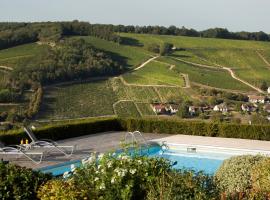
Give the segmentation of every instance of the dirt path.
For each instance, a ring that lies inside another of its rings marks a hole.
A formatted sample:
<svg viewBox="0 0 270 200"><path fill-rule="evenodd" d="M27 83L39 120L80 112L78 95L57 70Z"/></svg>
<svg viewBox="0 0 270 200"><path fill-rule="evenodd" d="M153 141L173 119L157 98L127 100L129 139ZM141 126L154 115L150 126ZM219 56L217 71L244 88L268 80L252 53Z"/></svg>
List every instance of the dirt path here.
<svg viewBox="0 0 270 200"><path fill-rule="evenodd" d="M232 78L246 85L259 92L260 93L264 93L264 91L263 91L259 88L251 84L246 81L243 80L236 76L236 75L232 69L227 67L220 66L218 65L220 68L229 72ZM200 64L187 61L186 61L182 59L177 58L173 58L173 59L178 60L187 64L190 64L195 66L207 68L212 69L218 69L217 67L213 66Z"/></svg>
<svg viewBox="0 0 270 200"><path fill-rule="evenodd" d="M189 78L188 74L181 74L183 79L184 79L185 85L186 86L182 88L190 88L191 87Z"/></svg>
<svg viewBox="0 0 270 200"><path fill-rule="evenodd" d="M0 103L0 106L19 106L21 104L15 103Z"/></svg>
<svg viewBox="0 0 270 200"><path fill-rule="evenodd" d="M258 55L264 62L269 68L270 66L270 64L262 54L258 51L255 52L258 54Z"/></svg>
<svg viewBox="0 0 270 200"><path fill-rule="evenodd" d="M142 64L138 67L134 69L135 71L138 70L142 68L152 61L158 58L160 56L156 56L148 60Z"/></svg>
<svg viewBox="0 0 270 200"><path fill-rule="evenodd" d="M181 86L173 85L155 85L149 84L151 85L136 84L131 84L126 82L122 76L119 77L119 78L124 85L128 86L132 86L145 87L160 87L175 88L182 88Z"/></svg>
<svg viewBox="0 0 270 200"><path fill-rule="evenodd" d="M252 88L260 93L264 93L265 92L260 89L261 88L256 87L249 83L237 77L231 68L225 67L223 67L221 68L227 70L231 75L233 79L234 77L234 79L239 81L248 86Z"/></svg>
<svg viewBox="0 0 270 200"><path fill-rule="evenodd" d="M0 66L0 69L11 71L13 71L13 68L5 66Z"/></svg>

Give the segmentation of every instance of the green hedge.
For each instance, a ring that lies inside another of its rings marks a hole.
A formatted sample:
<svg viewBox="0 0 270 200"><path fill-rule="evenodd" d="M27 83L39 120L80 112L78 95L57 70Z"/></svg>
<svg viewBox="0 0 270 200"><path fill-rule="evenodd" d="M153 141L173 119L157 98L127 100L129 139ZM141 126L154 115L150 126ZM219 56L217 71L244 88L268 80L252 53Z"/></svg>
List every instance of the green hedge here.
<svg viewBox="0 0 270 200"><path fill-rule="evenodd" d="M96 119L91 119L85 120L64 122L45 126L35 132L38 138L44 138L56 140L69 138L102 132L113 131L131 131L138 130L147 133L156 133L179 134L192 135L218 137L235 138L263 140L270 141L270 125L244 125L238 124L216 123L210 123L199 121L178 120L174 119L150 118L131 119L111 118L98 118ZM21 139L26 137L22 130L0 133L0 140L8 144L18 144Z"/></svg>
<svg viewBox="0 0 270 200"><path fill-rule="evenodd" d="M49 125L43 127L35 131L36 136L41 139L43 138L55 140L65 139L75 137L103 132L112 131L123 131L122 127L117 118L99 118L93 119L76 121L72 121L64 122L59 124ZM18 144L22 138L27 138L27 136L21 128L20 130L7 132L0 132L0 141L2 141L6 144Z"/></svg>

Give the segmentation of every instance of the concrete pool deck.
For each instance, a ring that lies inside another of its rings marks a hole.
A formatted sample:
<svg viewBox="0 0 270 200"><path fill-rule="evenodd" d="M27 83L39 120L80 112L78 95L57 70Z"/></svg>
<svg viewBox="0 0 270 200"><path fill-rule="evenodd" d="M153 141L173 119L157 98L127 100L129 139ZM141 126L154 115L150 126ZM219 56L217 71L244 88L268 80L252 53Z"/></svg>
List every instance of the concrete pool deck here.
<svg viewBox="0 0 270 200"><path fill-rule="evenodd" d="M118 149L121 147L121 143L124 139L126 132L106 132L79 137L58 141L59 144L64 145L75 145L76 147L74 153L71 157L66 157L58 152L51 152L47 155L45 154L42 164L35 164L23 157L17 158L4 157L3 156L4 160L8 160L12 163L30 168L39 168L58 164L74 160L80 160L88 155L92 152L106 152ZM241 149L263 151L270 151L270 141L247 140L245 139L222 138L210 137L197 136L179 135L157 134L149 133L144 133L143 135L147 141L148 140L159 142L166 141L167 143L176 144L194 145L209 146L229 148L237 149Z"/></svg>
<svg viewBox="0 0 270 200"><path fill-rule="evenodd" d="M177 144L183 144L192 146L193 145L206 146L217 147L226 148L239 149L263 151L269 151L270 153L270 141L251 140L243 139L228 138L212 137L200 136L180 135L174 135L167 137L163 138L155 139L152 141L160 142L165 141L166 143Z"/></svg>
<svg viewBox="0 0 270 200"><path fill-rule="evenodd" d="M45 153L43 160L41 164L34 164L33 162L22 156L22 157L17 158L14 156L7 155L7 156L0 155L0 158L3 158L4 160L8 160L12 163L22 166L35 169L35 168L39 168L58 164L74 160L80 160L85 157L90 155L91 152L102 152L102 153L118 149L121 147L121 141L123 141L125 137L126 132L104 132L106 133L101 133L84 136L58 141L56 142L60 145L74 145L75 149L73 155L70 157L66 157L62 154L56 151L51 152L47 154ZM168 137L168 134L157 134L145 133L143 135L146 140L158 139L161 138Z"/></svg>

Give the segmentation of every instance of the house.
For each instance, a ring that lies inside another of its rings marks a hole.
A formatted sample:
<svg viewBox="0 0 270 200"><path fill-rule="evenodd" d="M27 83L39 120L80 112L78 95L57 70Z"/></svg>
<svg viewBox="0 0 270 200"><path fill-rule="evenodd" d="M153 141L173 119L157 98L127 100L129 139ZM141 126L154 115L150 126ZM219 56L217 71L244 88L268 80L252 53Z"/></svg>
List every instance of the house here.
<svg viewBox="0 0 270 200"><path fill-rule="evenodd" d="M268 121L270 121L270 116L267 117Z"/></svg>
<svg viewBox="0 0 270 200"><path fill-rule="evenodd" d="M265 98L266 97L262 96L251 95L247 97L249 97L249 102L252 103L260 103L264 104L265 102Z"/></svg>
<svg viewBox="0 0 270 200"><path fill-rule="evenodd" d="M196 110L195 106L189 106L189 114L192 116L196 114Z"/></svg>
<svg viewBox="0 0 270 200"><path fill-rule="evenodd" d="M267 91L268 94L270 94L270 86Z"/></svg>
<svg viewBox="0 0 270 200"><path fill-rule="evenodd" d="M268 104L264 106L264 110L269 113L270 113L270 104Z"/></svg>
<svg viewBox="0 0 270 200"><path fill-rule="evenodd" d="M256 104L250 105L252 104L242 104L241 106L241 110L245 112L254 112L258 109L258 105Z"/></svg>
<svg viewBox="0 0 270 200"><path fill-rule="evenodd" d="M170 104L169 108L170 106L170 110L171 114L176 114L178 112L178 108L179 106L175 104Z"/></svg>
<svg viewBox="0 0 270 200"><path fill-rule="evenodd" d="M157 114L165 114L166 112L166 106L162 104L153 104L152 107L153 111Z"/></svg>
<svg viewBox="0 0 270 200"><path fill-rule="evenodd" d="M226 104L224 103L217 105L214 106L213 110L217 112L221 112L225 113L228 112L228 109Z"/></svg>
<svg viewBox="0 0 270 200"><path fill-rule="evenodd" d="M250 106L246 104L242 104L241 106L241 110L245 112L251 112L251 106Z"/></svg>

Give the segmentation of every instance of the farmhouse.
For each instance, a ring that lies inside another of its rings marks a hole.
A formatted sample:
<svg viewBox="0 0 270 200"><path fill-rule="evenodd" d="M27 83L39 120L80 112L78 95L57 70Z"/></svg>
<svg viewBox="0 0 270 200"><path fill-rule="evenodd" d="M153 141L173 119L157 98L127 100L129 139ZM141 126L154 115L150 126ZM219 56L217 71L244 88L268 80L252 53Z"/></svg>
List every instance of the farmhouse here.
<svg viewBox="0 0 270 200"><path fill-rule="evenodd" d="M217 112L222 112L224 113L228 112L228 109L226 104L224 103L217 105L212 109Z"/></svg>
<svg viewBox="0 0 270 200"><path fill-rule="evenodd" d="M249 102L252 103L260 103L264 104L265 102L265 98L266 97L262 96L251 95L247 97L249 97Z"/></svg>

